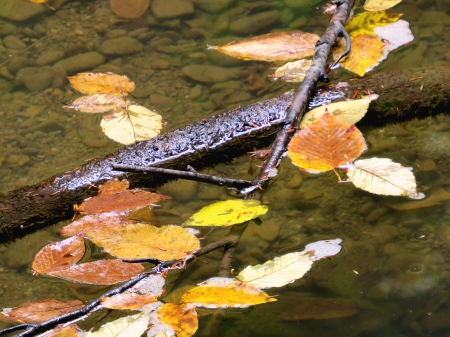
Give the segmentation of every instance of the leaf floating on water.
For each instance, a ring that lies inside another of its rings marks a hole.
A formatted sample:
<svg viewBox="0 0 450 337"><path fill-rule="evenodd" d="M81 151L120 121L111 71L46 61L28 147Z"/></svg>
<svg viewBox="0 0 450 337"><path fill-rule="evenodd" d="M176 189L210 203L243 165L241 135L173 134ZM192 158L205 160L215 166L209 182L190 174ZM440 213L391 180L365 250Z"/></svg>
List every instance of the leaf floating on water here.
<svg viewBox="0 0 450 337"><path fill-rule="evenodd" d="M373 94L365 97L361 99L338 102L325 105L316 108L307 112L302 119L300 125L301 128L304 128L321 118L325 112L327 112L335 116L336 116L350 124L355 124L362 119L365 115L368 109L370 102L378 97L378 95Z"/></svg>
<svg viewBox="0 0 450 337"><path fill-rule="evenodd" d="M386 11L379 11L375 12L364 12L357 15L352 18L345 26L345 28L349 35L352 37L365 34L371 35L375 35L374 31L376 27L381 27L395 22L399 20L402 15L403 14L384 12Z"/></svg>
<svg viewBox="0 0 450 337"><path fill-rule="evenodd" d="M153 303L157 301L157 297L150 294L144 294L144 295L133 293L124 293L109 297L101 298L100 303L103 307L111 309L126 310L138 310L147 305Z"/></svg>
<svg viewBox="0 0 450 337"><path fill-rule="evenodd" d="M260 201L256 200L228 200L226 201L220 201L204 207L183 223L182 226L229 226L245 222L264 214L268 211L268 207L260 204Z"/></svg>
<svg viewBox="0 0 450 337"><path fill-rule="evenodd" d="M59 235L66 236L73 236L77 235L81 233L84 237L88 237L93 235L97 232L106 232L110 231L115 228L120 227L124 227L132 223L128 215L118 213L114 212L108 213L90 214L76 220L62 228L58 233Z"/></svg>
<svg viewBox="0 0 450 337"><path fill-rule="evenodd" d="M389 53L394 50L413 41L414 37L409 27L409 23L404 20L398 20L398 21L388 25L381 27L376 27L375 32L379 38L385 42L385 46L384 50L383 59L386 59Z"/></svg>
<svg viewBox="0 0 450 337"><path fill-rule="evenodd" d="M80 112L89 113L103 113L119 109L123 109L132 103L122 97L111 94L95 94L87 96L83 96L73 101L71 105L63 106L66 108L70 108Z"/></svg>
<svg viewBox="0 0 450 337"><path fill-rule="evenodd" d="M320 119L298 132L292 139L288 146L288 154L294 165L304 169L322 172L330 170L342 165L359 157L366 147L364 138L359 130L354 126L326 112Z"/></svg>
<svg viewBox="0 0 450 337"><path fill-rule="evenodd" d="M84 306L82 302L78 300L64 302L53 299L45 299L45 300L30 302L26 302L14 308L3 309L3 311L0 315L0 319L5 321L12 322L28 323L33 324L40 323L57 316L83 308Z"/></svg>
<svg viewBox="0 0 450 337"><path fill-rule="evenodd" d="M230 278L224 278L217 277L209 279L198 286L191 289L182 296L182 303L191 303L197 307L216 308L245 308L253 305L276 301L276 299L257 288L244 282L236 281Z"/></svg>
<svg viewBox="0 0 450 337"><path fill-rule="evenodd" d="M130 316L127 316L108 323L102 326L98 331L94 332L90 332L84 337L139 337L146 331L149 321L150 313L142 312L142 313Z"/></svg>
<svg viewBox="0 0 450 337"><path fill-rule="evenodd" d="M141 263L127 263L120 260L110 260L100 260L76 265L64 270L48 273L49 275L79 283L101 285L110 285L130 280L132 278L137 276L145 270Z"/></svg>
<svg viewBox="0 0 450 337"><path fill-rule="evenodd" d="M129 185L130 185L128 181L126 180L110 180L99 186L99 193L97 194L112 194L124 191L124 190L128 189Z"/></svg>
<svg viewBox="0 0 450 337"><path fill-rule="evenodd" d="M262 35L239 41L234 41L222 46L209 46L208 49L213 49L233 57L246 60L253 60L273 62L278 61L290 61L302 58L311 57L314 53L315 45L320 39L319 35L300 31L290 31L288 32L280 32L270 33Z"/></svg>
<svg viewBox="0 0 450 337"><path fill-rule="evenodd" d="M403 0L366 0L366 1L363 6L364 9L368 11L382 11L393 7L401 2Z"/></svg>
<svg viewBox="0 0 450 337"><path fill-rule="evenodd" d="M157 309L157 318L161 323L169 325L176 333L177 337L189 337L194 335L198 328L198 321L197 314L194 307L189 304L184 304L178 305L170 303L166 303Z"/></svg>
<svg viewBox="0 0 450 337"><path fill-rule="evenodd" d="M334 240L328 240L320 241L307 245L304 251L289 253L259 265L248 266L239 273L237 279L260 289L276 287L281 287L290 283L304 276L305 273L309 271L313 263L322 258L334 256L342 249L339 244L343 241L339 239Z"/></svg>
<svg viewBox="0 0 450 337"><path fill-rule="evenodd" d="M280 79L286 82L302 82L306 74L311 66L312 60L302 59L296 61L287 63L281 67L277 68L274 74L269 76L275 80Z"/></svg>
<svg viewBox="0 0 450 337"><path fill-rule="evenodd" d="M136 105L132 105L128 107L128 114L126 110L120 110L108 115L105 115L102 120L100 125L104 133L111 139L125 145L130 145L136 142L153 138L159 134L162 128L162 117L155 112L144 107Z"/></svg>
<svg viewBox="0 0 450 337"><path fill-rule="evenodd" d="M39 335L41 337L78 337L82 332L82 331L77 325L73 324L66 325L64 324L60 324L62 325L58 325L53 329L43 334Z"/></svg>
<svg viewBox="0 0 450 337"><path fill-rule="evenodd" d="M131 260L137 259L152 258L164 261L183 259L190 255L201 247L198 238L185 229L178 226L169 226L157 227L145 224L133 224L121 229L116 229L108 233L97 233L90 239L97 245L104 248L105 251L119 258Z"/></svg>
<svg viewBox="0 0 450 337"><path fill-rule="evenodd" d="M32 264L33 274L44 274L69 268L71 266L78 262L83 256L85 252L85 246L83 237L79 235L57 242L52 242L41 249L36 255Z"/></svg>
<svg viewBox="0 0 450 337"><path fill-rule="evenodd" d="M406 196L420 198L421 195L417 192L417 188L415 178L411 170L387 158L378 158L373 158L355 161L348 169L347 175L356 187L371 193L383 195L400 196Z"/></svg>
<svg viewBox="0 0 450 337"><path fill-rule="evenodd" d="M50 0L26 0L29 2L37 4L45 4Z"/></svg>
<svg viewBox="0 0 450 337"><path fill-rule="evenodd" d="M127 76L114 74L115 73L79 73L74 76L69 76L67 77L72 87L82 93L87 95L100 94L126 95L135 89L135 84L129 80Z"/></svg>

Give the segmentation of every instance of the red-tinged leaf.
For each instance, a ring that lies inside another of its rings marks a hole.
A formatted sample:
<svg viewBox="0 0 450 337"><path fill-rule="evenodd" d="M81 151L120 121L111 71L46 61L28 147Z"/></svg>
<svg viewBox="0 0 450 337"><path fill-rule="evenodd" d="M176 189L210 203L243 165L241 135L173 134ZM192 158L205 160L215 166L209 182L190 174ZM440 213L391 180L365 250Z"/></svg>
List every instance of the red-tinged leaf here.
<svg viewBox="0 0 450 337"><path fill-rule="evenodd" d="M157 297L150 294L142 294L144 295L133 293L126 293L120 294L115 296L102 298L100 300L100 304L105 307L110 309L127 310L138 310L145 306L149 304L157 301Z"/></svg>
<svg viewBox="0 0 450 337"><path fill-rule="evenodd" d="M71 268L50 273L49 275L65 279L74 282L99 285L110 285L129 280L143 272L144 268L141 263L127 263L120 260L100 260L98 261L90 262L72 266Z"/></svg>
<svg viewBox="0 0 450 337"><path fill-rule="evenodd" d="M162 200L171 199L171 197L159 194L136 189L132 190L126 190L118 193L110 194L101 194L95 197L87 199L76 209L82 214L92 214L116 211L114 212L121 212L138 210L151 204Z"/></svg>
<svg viewBox="0 0 450 337"><path fill-rule="evenodd" d="M78 262L83 256L85 252L85 246L83 237L78 235L78 236L71 237L62 241L50 243L39 251L36 255L32 264L32 267L34 274L45 274L47 273L66 269Z"/></svg>
<svg viewBox="0 0 450 337"><path fill-rule="evenodd" d="M70 325L59 325L54 329L51 330L43 334L39 336L41 337L78 337L79 333L82 333L82 331L77 325L73 324L68 324Z"/></svg>
<svg viewBox="0 0 450 337"><path fill-rule="evenodd" d="M58 233L59 235L66 236L72 236L77 235L81 233L84 237L90 237L94 236L99 232L109 232L113 230L118 228L125 227L132 223L128 215L118 213L114 212L105 213L93 214L86 215L79 219L62 228Z"/></svg>
<svg viewBox="0 0 450 337"><path fill-rule="evenodd" d="M364 138L359 130L354 126L329 113L325 113L322 117L297 133L291 141L288 147L288 154L291 159L293 164L304 169L316 171L328 171L355 159L359 157L366 147Z"/></svg>
<svg viewBox="0 0 450 337"><path fill-rule="evenodd" d="M82 302L78 300L64 302L53 299L45 299L45 300L33 302L26 302L17 307L13 308L3 309L3 311L0 315L0 319L5 321L35 324L36 323L40 323L57 316L83 308L84 306Z"/></svg>

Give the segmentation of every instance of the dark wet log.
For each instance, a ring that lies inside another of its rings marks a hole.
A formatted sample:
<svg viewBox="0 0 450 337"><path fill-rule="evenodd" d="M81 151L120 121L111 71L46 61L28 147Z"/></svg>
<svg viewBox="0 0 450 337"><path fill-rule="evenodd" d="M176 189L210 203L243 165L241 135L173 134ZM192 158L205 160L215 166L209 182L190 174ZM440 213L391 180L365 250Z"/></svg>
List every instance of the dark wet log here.
<svg viewBox="0 0 450 337"><path fill-rule="evenodd" d="M173 169L184 170L190 165L197 169L228 161L249 151L269 145L275 134L283 124L287 109L293 98L292 92L278 97L239 108L158 137L126 148L105 158L92 161L74 170L40 184L16 190L0 196L0 242L6 242L25 235L34 230L74 216L73 204L79 203L84 199L97 193L95 186L114 177L127 177L132 186L147 187L155 187L166 182L168 177L159 175L146 175L113 171L111 163L139 166L155 166ZM350 88L322 88L317 91L313 105L337 99L352 97L355 91L372 90L381 96L371 104L368 114L361 122L367 125L380 125L390 122L402 121L447 112L449 100L448 80L450 73L450 66L436 69L419 69L377 74L349 82Z"/></svg>

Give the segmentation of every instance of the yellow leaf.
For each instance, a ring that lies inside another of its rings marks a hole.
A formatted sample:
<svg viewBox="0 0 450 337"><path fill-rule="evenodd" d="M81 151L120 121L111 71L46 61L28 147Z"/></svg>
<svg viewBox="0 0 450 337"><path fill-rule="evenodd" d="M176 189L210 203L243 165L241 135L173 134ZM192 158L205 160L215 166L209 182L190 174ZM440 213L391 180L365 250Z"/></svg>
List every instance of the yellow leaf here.
<svg viewBox="0 0 450 337"><path fill-rule="evenodd" d="M112 114L104 116L100 124L104 133L110 138L122 144L127 145L134 144L135 142L153 138L159 134L162 128L162 117L155 112L144 107L135 105L128 106L128 113L123 109L115 112Z"/></svg>
<svg viewBox="0 0 450 337"><path fill-rule="evenodd" d="M253 305L276 301L276 299L268 295L264 292L257 288L244 282L236 281L230 278L218 278L212 278L193 288L184 294L182 298L182 303L191 303L198 307L198 306L210 308L228 308L232 307L243 308Z"/></svg>
<svg viewBox="0 0 450 337"><path fill-rule="evenodd" d="M319 107L309 111L305 114L301 121L300 125L301 129L306 127L320 118L326 111L331 114L338 117L343 120L350 124L355 124L364 117L368 109L370 102L379 96L374 94L373 95L369 95L361 99L338 102L325 105Z"/></svg>
<svg viewBox="0 0 450 337"><path fill-rule="evenodd" d="M351 37L352 48L350 54L345 57L340 61L340 65L346 69L357 74L357 75L362 76L379 64L383 57L385 43L374 36L368 35L358 35ZM333 57L336 59L345 49L345 42L341 39L338 47L333 50Z"/></svg>
<svg viewBox="0 0 450 337"><path fill-rule="evenodd" d="M320 119L298 132L293 138L288 146L288 156L292 160L293 164L304 169L316 171L327 171L335 168L359 157L366 147L364 138L359 130L354 126L344 121L339 118L327 113L323 115Z"/></svg>
<svg viewBox="0 0 450 337"><path fill-rule="evenodd" d="M256 200L228 200L226 201L220 201L204 207L192 216L181 225L186 226L229 226L245 222L254 219L268 211L268 207L264 205L260 205L260 201Z"/></svg>
<svg viewBox="0 0 450 337"><path fill-rule="evenodd" d="M375 35L374 28L379 27L387 25L397 21L403 14L390 13L383 11L378 11L376 12L364 12L357 15L350 20L345 26L346 30L350 36L355 36L363 34Z"/></svg>
<svg viewBox="0 0 450 337"><path fill-rule="evenodd" d="M311 66L312 60L302 59L292 62L290 62L276 69L274 74L269 76L275 80L280 79L286 82L302 82L306 74Z"/></svg>
<svg viewBox="0 0 450 337"><path fill-rule="evenodd" d="M157 317L161 323L169 325L176 333L177 337L189 337L193 335L197 331L198 327L198 321L197 314L194 307L188 304L184 304L178 305L170 303L167 303L157 309Z"/></svg>
<svg viewBox="0 0 450 337"><path fill-rule="evenodd" d="M127 107L130 103L130 101L125 99L122 97L110 94L95 94L87 96L83 96L73 101L71 105L65 106L63 107L86 113L103 113L114 110L119 109L123 109Z"/></svg>
<svg viewBox="0 0 450 337"><path fill-rule="evenodd" d="M233 57L246 60L253 60L273 62L278 61L289 61L312 56L314 53L315 45L320 39L319 35L300 31L290 31L288 32L277 32L262 35L239 41L234 41L222 46L209 46L208 49L213 49Z"/></svg>
<svg viewBox="0 0 450 337"><path fill-rule="evenodd" d="M69 76L67 77L73 88L87 95L98 94L105 94L126 95L135 89L135 84L129 80L127 76L118 75L113 73L79 73L74 76Z"/></svg>
<svg viewBox="0 0 450 337"><path fill-rule="evenodd" d="M403 0L366 0L365 4L364 4L363 8L368 11L380 11L388 9L395 6L396 5L402 1Z"/></svg>
<svg viewBox="0 0 450 337"><path fill-rule="evenodd" d="M417 188L415 178L411 170L387 158L377 158L373 158L355 161L348 169L347 175L356 187L360 188L368 192L376 194L396 196L407 196L420 199L424 197L424 195L417 192Z"/></svg>
<svg viewBox="0 0 450 337"><path fill-rule="evenodd" d="M66 325L64 324L60 324L62 325L58 325L53 329L45 333L40 335L42 337L78 337L82 332L82 331L77 325L73 324Z"/></svg>
<svg viewBox="0 0 450 337"><path fill-rule="evenodd" d="M44 4L48 2L50 0L26 0L29 2L37 4Z"/></svg>
<svg viewBox="0 0 450 337"><path fill-rule="evenodd" d="M170 226L156 227L151 225L141 224L134 224L121 228L115 228L108 232L97 232L89 237L96 245L104 248L104 250L112 255L123 259L127 259L131 260L136 259L153 258L164 261L176 260L185 258L200 248L199 240L187 230L178 226Z"/></svg>

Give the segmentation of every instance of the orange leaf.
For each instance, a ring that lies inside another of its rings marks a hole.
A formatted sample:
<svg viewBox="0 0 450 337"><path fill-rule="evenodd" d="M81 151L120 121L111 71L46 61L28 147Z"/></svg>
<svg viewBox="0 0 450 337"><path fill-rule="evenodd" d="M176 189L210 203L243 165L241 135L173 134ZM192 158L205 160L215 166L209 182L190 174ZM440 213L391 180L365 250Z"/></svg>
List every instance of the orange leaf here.
<svg viewBox="0 0 450 337"><path fill-rule="evenodd" d="M100 302L103 307L111 309L128 310L138 310L145 306L149 304L157 301L157 297L150 294L142 294L144 295L133 293L125 293L109 297L101 298Z"/></svg>
<svg viewBox="0 0 450 337"><path fill-rule="evenodd" d="M73 88L87 95L98 94L107 94L126 95L135 89L135 84L129 80L127 76L118 75L113 73L79 73L74 76L69 76L67 77Z"/></svg>
<svg viewBox="0 0 450 337"><path fill-rule="evenodd" d="M85 237L89 237L94 235L98 232L108 232L116 228L125 227L131 223L132 223L128 215L123 214L114 212L105 213L93 214L86 215L79 219L74 221L60 230L57 234L64 236L74 236L80 234Z"/></svg>
<svg viewBox="0 0 450 337"><path fill-rule="evenodd" d="M272 62L277 61L291 61L312 56L314 53L315 45L320 39L319 35L300 31L290 31L288 32L280 32L270 33L239 41L234 41L222 46L210 46L207 48L216 50L230 56L246 60L255 60Z"/></svg>
<svg viewBox="0 0 450 337"><path fill-rule="evenodd" d="M112 194L124 191L129 188L129 182L126 180L118 181L120 180L110 180L103 184L103 185L99 186L99 190L98 195L103 194Z"/></svg>
<svg viewBox="0 0 450 337"><path fill-rule="evenodd" d="M64 270L48 273L49 275L65 279L74 282L99 285L110 285L126 281L139 275L145 268L139 263L127 263L120 260L99 260L92 262L84 263L79 265L75 265L70 268Z"/></svg>
<svg viewBox="0 0 450 337"><path fill-rule="evenodd" d="M288 147L288 154L294 165L308 170L319 171L328 171L355 159L359 157L366 147L364 138L359 130L354 126L329 113L325 113L322 117L297 133L291 141Z"/></svg>
<svg viewBox="0 0 450 337"><path fill-rule="evenodd" d="M167 303L157 309L157 317L159 321L170 326L176 333L177 337L189 337L193 335L197 331L198 327L198 321L197 314L194 307L187 304L178 305L170 303Z"/></svg>
<svg viewBox="0 0 450 337"><path fill-rule="evenodd" d="M83 256L85 252L84 238L78 235L78 236L71 237L62 241L50 243L39 251L36 255L32 264L32 268L35 274L45 274L47 273L66 269L79 261Z"/></svg>
<svg viewBox="0 0 450 337"><path fill-rule="evenodd" d="M78 300L64 302L53 299L44 299L46 300L31 302L27 302L22 304L17 307L10 309L4 309L2 313L0 313L0 319L6 321L12 322L29 323L33 324L40 323L57 316L80 309L84 306L82 302Z"/></svg>
<svg viewBox="0 0 450 337"><path fill-rule="evenodd" d="M136 189L132 190L126 190L118 193L110 194L101 194L95 197L87 199L76 209L82 214L89 214L109 212L115 211L117 212L132 211L140 209L154 203L162 200L171 199L171 197L159 194Z"/></svg>
<svg viewBox="0 0 450 337"><path fill-rule="evenodd" d="M77 325L73 324L68 324L70 325L60 325L56 326L56 328L51 330L39 336L43 337L77 337L79 333L83 332L82 331Z"/></svg>

